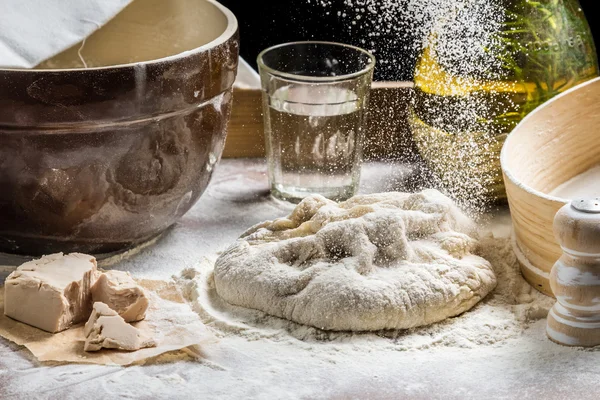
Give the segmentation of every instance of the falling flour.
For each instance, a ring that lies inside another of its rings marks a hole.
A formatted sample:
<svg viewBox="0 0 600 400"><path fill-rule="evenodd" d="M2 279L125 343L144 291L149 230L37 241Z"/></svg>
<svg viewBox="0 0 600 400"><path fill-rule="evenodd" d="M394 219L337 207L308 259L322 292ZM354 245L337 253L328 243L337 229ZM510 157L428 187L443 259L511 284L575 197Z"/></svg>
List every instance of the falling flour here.
<svg viewBox="0 0 600 400"><path fill-rule="evenodd" d="M525 55L520 52L520 46L507 43L506 35L513 37L520 32L515 27L514 14L506 2L482 0L348 0L333 2L325 0L317 2L319 7L336 12L355 43L373 51L377 59L376 73L384 80L412 80L415 84L407 116L412 138L420 156L434 173L427 186L441 188L465 208L472 208L479 212L485 211L489 204L505 198L499 159L500 151L507 134L529 107L518 93L523 90L521 80L510 60L521 60ZM404 111L407 105L399 103L388 107ZM397 144L390 141L390 154ZM390 122L389 130L394 131L397 127Z"/></svg>
<svg viewBox="0 0 600 400"><path fill-rule="evenodd" d="M340 3L327 0L306 0L308 5L317 6L337 15L351 35L361 32L357 37L361 45L376 55L379 70L392 70L399 65L405 65L405 57L416 58L422 50L431 44L432 37L442 38L438 56L444 64L454 64L465 74L495 73L500 65L497 57L489 52L498 48L499 40L495 34L504 20L503 9L501 3L486 0L344 0ZM405 75L406 72L396 71L396 75ZM404 43L399 49L398 42ZM413 71L408 71L411 77Z"/></svg>

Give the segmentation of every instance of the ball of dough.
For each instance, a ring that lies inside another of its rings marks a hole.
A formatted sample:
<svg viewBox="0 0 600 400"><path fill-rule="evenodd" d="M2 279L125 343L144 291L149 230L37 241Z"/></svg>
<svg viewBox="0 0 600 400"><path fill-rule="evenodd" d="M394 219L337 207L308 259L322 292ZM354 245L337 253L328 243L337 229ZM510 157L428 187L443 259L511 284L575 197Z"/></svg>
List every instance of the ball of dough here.
<svg viewBox="0 0 600 400"><path fill-rule="evenodd" d="M387 193L356 196L339 204L316 195L304 199L288 217L259 224L245 233L219 257L215 265L214 278L217 293L230 304L261 310L272 315L326 330L366 331L410 328L434 323L469 310L495 287L496 279L491 264L473 253L477 246L475 224L455 206L451 200L436 190L426 190L420 193Z"/></svg>

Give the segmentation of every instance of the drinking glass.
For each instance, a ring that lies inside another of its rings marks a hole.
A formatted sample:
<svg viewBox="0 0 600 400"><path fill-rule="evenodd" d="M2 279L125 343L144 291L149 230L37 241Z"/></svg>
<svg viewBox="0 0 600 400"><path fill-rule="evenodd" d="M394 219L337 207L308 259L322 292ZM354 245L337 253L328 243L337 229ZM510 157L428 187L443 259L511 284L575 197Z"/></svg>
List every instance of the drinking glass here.
<svg viewBox="0 0 600 400"><path fill-rule="evenodd" d="M347 199L355 194L359 184L364 132L366 128L367 109L375 59L373 55L360 48L343 44L327 42L296 42L277 45L265 50L257 57L263 92L263 110L268 172L272 196L295 203L310 194L320 194L327 198L339 201Z"/></svg>

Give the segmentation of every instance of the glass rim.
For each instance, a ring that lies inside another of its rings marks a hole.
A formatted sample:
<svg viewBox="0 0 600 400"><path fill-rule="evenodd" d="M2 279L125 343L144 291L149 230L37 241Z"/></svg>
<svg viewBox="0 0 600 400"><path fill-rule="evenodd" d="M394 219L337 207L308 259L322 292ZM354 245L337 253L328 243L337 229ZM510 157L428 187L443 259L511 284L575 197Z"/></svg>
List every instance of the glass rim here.
<svg viewBox="0 0 600 400"><path fill-rule="evenodd" d="M350 80L365 75L374 69L376 63L376 59L374 55L368 51L357 46L337 42L321 41L296 41L292 42L283 43L269 47L260 52L257 58L257 63L259 68L275 76L292 80L304 82L316 82L324 83L337 82ZM327 76L323 77L303 75L284 72L270 67L265 64L263 59L266 54L274 50L286 47L298 45L311 45L309 44L324 45L329 45L352 49L367 56L370 61L365 67L358 71L348 74L333 76Z"/></svg>

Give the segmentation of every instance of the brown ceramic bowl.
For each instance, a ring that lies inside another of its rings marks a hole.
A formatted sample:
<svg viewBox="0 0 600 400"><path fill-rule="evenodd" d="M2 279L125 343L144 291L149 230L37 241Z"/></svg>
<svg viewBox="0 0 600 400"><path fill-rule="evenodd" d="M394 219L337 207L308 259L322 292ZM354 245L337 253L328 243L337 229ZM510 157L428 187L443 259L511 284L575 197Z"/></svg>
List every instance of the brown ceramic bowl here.
<svg viewBox="0 0 600 400"><path fill-rule="evenodd" d="M20 254L37 255L58 251L77 251L98 254L123 250L153 238L175 222L194 205L205 189L222 152L230 110L233 84L237 69L239 43L237 21L231 12L212 0L136 0L114 19L86 40L33 70L0 69L0 251Z"/></svg>

